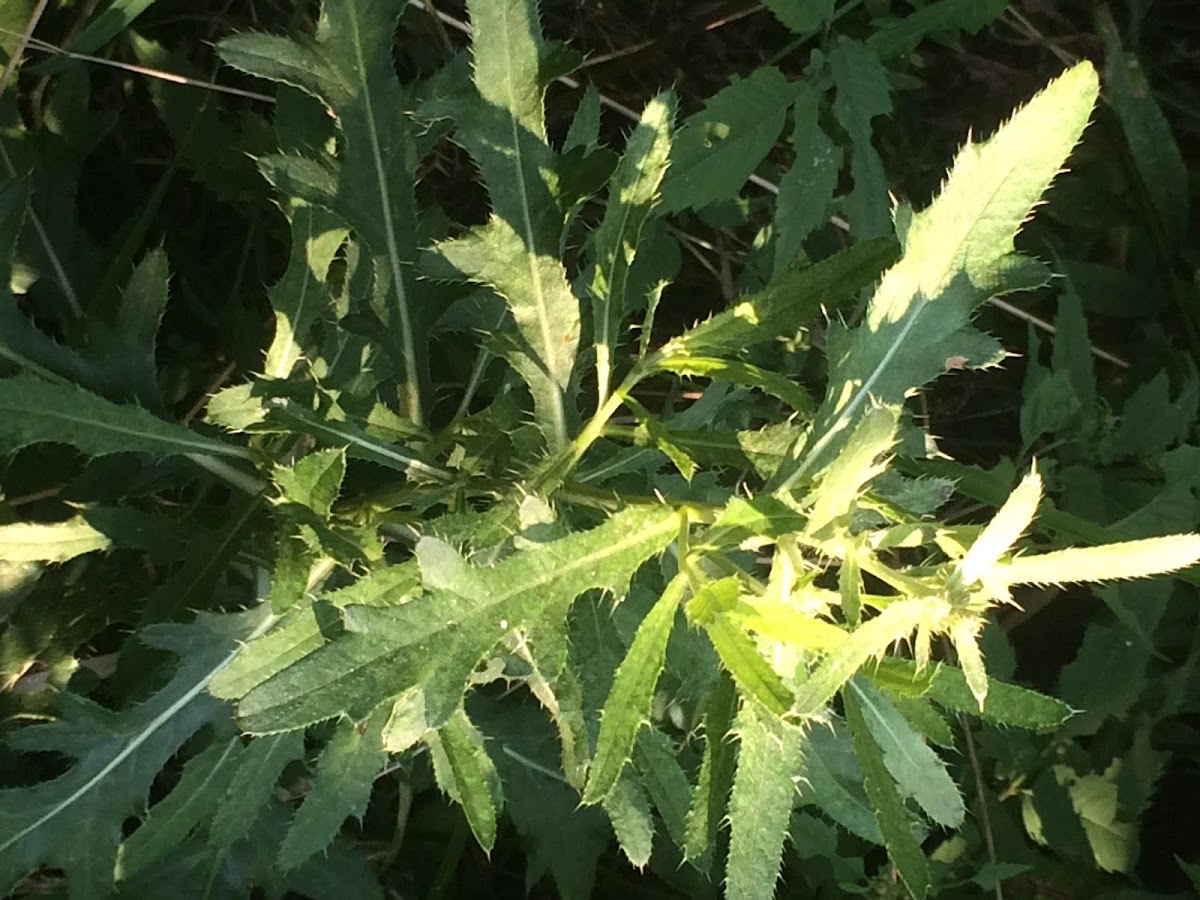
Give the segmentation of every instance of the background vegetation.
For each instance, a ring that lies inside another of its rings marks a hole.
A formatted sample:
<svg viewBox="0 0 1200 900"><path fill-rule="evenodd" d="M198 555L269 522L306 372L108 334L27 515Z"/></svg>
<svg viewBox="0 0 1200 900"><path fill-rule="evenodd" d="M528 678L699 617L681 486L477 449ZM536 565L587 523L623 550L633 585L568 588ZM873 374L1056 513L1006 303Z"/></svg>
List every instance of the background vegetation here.
<svg viewBox="0 0 1200 900"><path fill-rule="evenodd" d="M1069 576L1018 578L1022 558L1196 530L1200 515L1200 271L1192 200L1200 130L1199 19L1190 0L607 2L521 2L174 2L170 0L7 0L0 8L0 57L11 62L0 98L0 496L0 887L16 896L609 897L1188 897L1200 887L1200 653L1198 576L1115 581L1187 565L1164 544L1076 559ZM1027 178L982 256L951 259L935 305L917 292L896 301L902 334L887 333L874 288L892 264L927 285L914 246L943 246L952 204L972 202L996 157L942 186L959 146L991 135L1014 110L1081 59L1100 71L1094 110L1080 68L1003 145ZM958 619L913 606L935 581L965 604ZM1003 246L1069 152L1069 163L1016 241L1028 270ZM766 608L777 597L799 598L803 624ZM838 391L872 385L852 418Z"/></svg>

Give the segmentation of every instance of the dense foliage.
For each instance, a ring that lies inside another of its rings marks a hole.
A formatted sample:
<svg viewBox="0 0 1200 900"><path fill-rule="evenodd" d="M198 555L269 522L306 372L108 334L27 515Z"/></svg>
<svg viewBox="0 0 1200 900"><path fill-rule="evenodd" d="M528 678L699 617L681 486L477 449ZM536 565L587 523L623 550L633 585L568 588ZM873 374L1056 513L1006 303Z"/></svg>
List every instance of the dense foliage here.
<svg viewBox="0 0 1200 900"><path fill-rule="evenodd" d="M1199 688L1200 474L1197 284L1185 158L1129 42L1154 30L1140 3L1121 22L1086 3L1096 65L1045 38L1017 3L768 0L756 26L781 45L767 58L744 58L707 93L643 83L637 110L586 83L597 62L544 29L617 15L599 5L467 0L465 11L395 0L265 4L245 20L172 18L168 2L16 3L0 12L6 74L0 98L0 654L5 741L0 750L0 886L18 896L519 896L532 888L562 896L1166 897L1200 884L1200 854L1168 807L1197 797ZM1027 92L951 131L920 120L923 71L965 64L964 42L988 41L1017 22L1058 54ZM48 33L72 51L34 60Z"/></svg>

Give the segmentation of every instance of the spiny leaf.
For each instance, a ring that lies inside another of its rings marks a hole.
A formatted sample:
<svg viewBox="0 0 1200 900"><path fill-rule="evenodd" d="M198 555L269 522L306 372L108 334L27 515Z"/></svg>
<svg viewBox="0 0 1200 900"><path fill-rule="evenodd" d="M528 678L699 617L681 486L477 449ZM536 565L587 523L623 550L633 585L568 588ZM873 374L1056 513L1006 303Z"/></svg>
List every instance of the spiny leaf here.
<svg viewBox="0 0 1200 900"><path fill-rule="evenodd" d="M679 749L668 735L658 728L648 728L639 732L634 758L635 765L648 791L673 843L682 847L685 837L691 787L680 762Z"/></svg>
<svg viewBox="0 0 1200 900"><path fill-rule="evenodd" d="M738 697L734 680L724 672L715 689L709 698L704 721L705 744L700 773L687 817L685 839L682 845L685 859L694 860L703 855L716 838L735 773L735 751L730 734L738 707Z"/></svg>
<svg viewBox="0 0 1200 900"><path fill-rule="evenodd" d="M434 754L435 771L442 788L462 806L474 836L481 847L489 853L494 845L497 827L497 818L503 802L499 777L483 743L483 737L461 708L445 725L427 739Z"/></svg>
<svg viewBox="0 0 1200 900"><path fill-rule="evenodd" d="M847 691L844 696L846 718L853 737L855 752L863 773L863 784L874 808L877 822L890 858L910 894L919 900L927 895L930 885L928 865L923 851L913 835L908 814L884 761L883 754L866 721L857 694Z"/></svg>
<svg viewBox="0 0 1200 900"><path fill-rule="evenodd" d="M958 568L966 585L972 585L988 572L1017 541L1033 520L1042 496L1042 482L1034 464L1028 474L1017 487L971 546Z"/></svg>
<svg viewBox="0 0 1200 900"><path fill-rule="evenodd" d="M886 274L871 301L863 323L847 335L832 329L827 342L831 368L828 392L805 446L799 447L796 460L780 468L773 485L786 488L824 468L840 451L871 397L883 405L899 407L907 392L935 378L943 370L950 339L964 330L974 309L992 295L1035 285L1045 280L1045 270L1013 254L1013 239L1082 134L1098 92L1096 71L1086 61L1066 72L1020 110L990 139L982 144L967 144L959 153L941 195L925 210L913 216L904 238L904 258Z"/></svg>
<svg viewBox="0 0 1200 900"><path fill-rule="evenodd" d="M200 454L230 458L251 458L248 450L208 438L185 427L161 420L139 406L115 404L85 390L67 384L52 384L26 373L0 380L0 452L10 453L32 444L52 442L70 444L92 457L116 453L138 452L160 457Z"/></svg>
<svg viewBox="0 0 1200 900"><path fill-rule="evenodd" d="M946 828L957 828L963 823L965 808L961 794L946 768L945 764L912 728L885 696L864 679L859 677L851 680L847 689L854 693L861 714L882 752L885 765L903 793L913 798L932 820Z"/></svg>
<svg viewBox="0 0 1200 900"><path fill-rule="evenodd" d="M436 276L456 276L490 286L507 301L532 362L521 371L539 400L538 417L553 448L565 444L569 433L565 393L574 364L580 329L579 303L571 291L558 251L566 219L560 183L559 161L546 139L543 103L544 84L538 64L545 54L534 0L472 0L467 4L471 20L475 95L452 103L428 103L423 111L432 116L451 116L457 120L456 139L471 153L487 184L493 214L489 223L460 238L438 244L425 267Z"/></svg>
<svg viewBox="0 0 1200 900"><path fill-rule="evenodd" d="M616 784L621 773L631 756L638 731L648 719L654 690L665 662L667 644L680 603L687 586L686 575L680 574L671 581L641 624L625 658L617 670L610 693L602 711L595 755L589 768L588 781L582 797L582 804L593 804L605 798Z"/></svg>
<svg viewBox="0 0 1200 900"><path fill-rule="evenodd" d="M666 172L676 105L675 95L668 91L658 94L645 108L637 126L627 141L624 154L611 181L605 216L594 235L596 262L590 288L593 300L593 324L600 406L604 405L611 384L614 352L620 343L619 328L628 311L629 301L628 292L630 271L641 242L642 228L657 199L659 187Z"/></svg>
<svg viewBox="0 0 1200 900"><path fill-rule="evenodd" d="M209 841L218 848L228 848L250 831L259 815L274 797L280 775L288 764L304 755L304 736L302 730L254 739L239 757L235 773L209 828Z"/></svg>
<svg viewBox="0 0 1200 900"><path fill-rule="evenodd" d="M361 817L365 812L374 782L387 757L382 748L382 730L390 712L390 704L383 704L361 723L343 719L318 760L312 788L301 805L279 850L278 865L285 870L295 868L314 854L329 846L348 816Z"/></svg>
<svg viewBox="0 0 1200 900"><path fill-rule="evenodd" d="M632 866L640 870L650 861L654 834L654 821L646 791L633 769L625 769L610 792L603 798L603 808L609 819L621 849Z"/></svg>
<svg viewBox="0 0 1200 900"><path fill-rule="evenodd" d="M9 562L63 562L92 551L108 549L112 544L108 535L92 526L83 515L65 521L52 523L19 522L0 526L0 559Z"/></svg>
<svg viewBox="0 0 1200 900"><path fill-rule="evenodd" d="M1187 534L1159 537L1104 545L1099 547L1073 548L1041 554L1017 557L1010 562L997 565L994 570L996 577L1005 584L1038 584L1089 583L1146 577L1174 572L1194 565L1200 558L1200 535Z"/></svg>
<svg viewBox="0 0 1200 900"><path fill-rule="evenodd" d="M818 317L823 306L833 310L857 297L858 292L874 283L880 274L896 257L896 243L890 239L883 238L873 241L862 241L834 256L802 269L788 271L774 278L762 291L740 300L737 304L674 338L646 359L644 366L648 372L668 367L667 360L736 356L752 345L791 335Z"/></svg>
<svg viewBox="0 0 1200 900"><path fill-rule="evenodd" d="M419 305L412 283L411 266L416 247L413 178L416 159L403 97L393 66L391 51L397 19L404 7L404 0L325 0L316 41L303 43L256 33L235 35L219 42L218 51L225 63L253 74L295 86L323 100L333 111L344 139L335 198L328 204L369 248L374 279L375 308L387 328L382 340L403 376L400 394L404 411L417 425L425 422L428 320L432 312Z"/></svg>
<svg viewBox="0 0 1200 900"><path fill-rule="evenodd" d="M729 805L730 842L726 873L726 896L732 900L766 900L775 896L788 824L796 798L796 780L803 774L802 732L780 720L750 699L743 703L734 726L740 749Z"/></svg>
<svg viewBox="0 0 1200 900"><path fill-rule="evenodd" d="M238 767L242 746L240 735L224 741L215 741L206 749L187 762L178 783L166 797L151 807L147 817L133 834L121 843L115 876L118 881L124 880L178 849L192 831L216 811Z"/></svg>
<svg viewBox="0 0 1200 900"><path fill-rule="evenodd" d="M285 274L267 291L275 316L275 333L266 354L263 371L269 379L286 379L303 355L308 332L327 304L325 280L334 257L346 239L346 231L327 210L298 204L290 213L291 252Z"/></svg>
<svg viewBox="0 0 1200 900"><path fill-rule="evenodd" d="M441 726L459 705L472 671L483 656L508 633L522 628L533 645L554 639L571 602L586 589L599 588L622 592L630 576L646 559L662 550L678 531L677 517L672 511L645 508L621 511L597 528L514 554L490 569L472 568L445 543L425 537L417 549L427 593L394 608L351 607L346 610L347 633L318 648L247 693L238 708L244 730L254 733L288 730L343 714L363 716L384 700L420 683L426 689L426 712L430 727Z"/></svg>
<svg viewBox="0 0 1200 900"><path fill-rule="evenodd" d="M910 599L893 602L878 615L858 627L810 673L808 680L799 687L795 697L794 710L797 715L805 716L819 713L848 680L870 659L883 657L890 645L909 636L923 618L924 610L919 600Z"/></svg>
<svg viewBox="0 0 1200 900"><path fill-rule="evenodd" d="M8 740L18 750L57 752L78 761L61 776L33 787L12 788L0 791L0 888L10 892L19 878L45 864L66 871L74 898L107 897L111 892L115 860L125 818L143 806L151 784L167 760L198 730L223 714L223 704L202 694L209 680L233 658L235 640L265 622L259 610L244 614L205 618L205 625L156 624L139 632L144 643L181 655L181 663L170 681L139 706L119 712L109 711L74 693L60 693L64 716L60 721L28 727L14 733Z"/></svg>

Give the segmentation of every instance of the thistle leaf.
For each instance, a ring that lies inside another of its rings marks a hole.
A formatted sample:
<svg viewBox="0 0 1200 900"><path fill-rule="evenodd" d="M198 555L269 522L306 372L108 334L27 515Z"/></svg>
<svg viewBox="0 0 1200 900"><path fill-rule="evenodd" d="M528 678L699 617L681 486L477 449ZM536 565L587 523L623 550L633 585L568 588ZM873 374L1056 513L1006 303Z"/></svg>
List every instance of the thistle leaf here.
<svg viewBox="0 0 1200 900"><path fill-rule="evenodd" d="M699 778L694 791L686 823L685 841L682 845L685 859L694 860L703 855L716 838L731 789L736 768L734 747L730 735L738 705L736 685L728 674L723 674L716 688L709 698L704 720L705 745Z"/></svg>
<svg viewBox="0 0 1200 900"><path fill-rule="evenodd" d="M903 794L913 798L933 821L947 828L957 828L962 824L965 814L963 799L945 764L913 729L882 692L878 691L865 679L859 677L851 680L847 690L854 693L861 715L882 753L884 763Z"/></svg>
<svg viewBox="0 0 1200 900"><path fill-rule="evenodd" d="M344 139L333 209L369 248L375 281L376 310L387 327L382 339L402 376L401 395L405 412L416 424L424 424L427 383L427 330L432 311L419 306L410 275L416 247L413 180L416 158L402 92L393 67L391 51L397 21L404 6L403 0L325 0L316 42L304 43L253 33L235 35L219 42L217 51L226 63L254 75L293 85L323 100L333 112Z"/></svg>
<svg viewBox="0 0 1200 900"><path fill-rule="evenodd" d="M596 749L581 802L587 806L603 800L612 791L631 756L640 727L648 721L655 687L664 666L667 644L687 583L686 575L680 574L671 581L639 627L627 654L617 670L608 698L602 711Z"/></svg>
<svg viewBox="0 0 1200 900"><path fill-rule="evenodd" d="M843 695L846 717L853 737L855 752L862 770L864 787L868 797L875 810L876 819L888 854L910 894L917 900L922 900L929 892L930 878L926 856L912 833L910 819L884 761L883 753L868 725L856 692L848 691Z"/></svg>
<svg viewBox="0 0 1200 900"><path fill-rule="evenodd" d="M970 548L958 567L964 583L969 586L980 580L1013 546L1033 520L1042 497L1042 482L1034 464L1029 473L1012 493Z"/></svg>
<svg viewBox="0 0 1200 900"><path fill-rule="evenodd" d="M123 881L177 850L197 827L218 810L223 796L237 770L242 748L240 735L229 740L213 742L210 746L187 762L178 783L165 798L152 806L146 818L134 833L121 843L115 876L118 881Z"/></svg>
<svg viewBox="0 0 1200 900"><path fill-rule="evenodd" d="M1200 559L1200 534L1180 534L1104 545L1097 547L1074 548L1034 555L1018 557L1007 563L999 564L993 570L997 579L1006 585L1025 584L1041 584L1090 583L1147 577L1175 572L1192 566Z"/></svg>
<svg viewBox="0 0 1200 900"><path fill-rule="evenodd" d="M275 316L275 332L263 365L264 376L271 379L286 379L303 356L305 344L310 328L327 306L328 296L325 281L334 257L344 242L347 232L327 210L299 204L290 212L291 252L285 273L267 292Z"/></svg>
<svg viewBox="0 0 1200 900"><path fill-rule="evenodd" d="M0 891L10 892L19 878L45 864L65 870L76 898L110 896L117 851L125 819L143 806L152 783L166 762L196 731L225 713L222 703L202 694L206 685L233 657L235 641L263 622L260 612L204 618L204 625L157 624L138 632L145 643L180 655L181 661L173 677L141 705L115 713L71 692L60 693L63 716L59 721L27 727L10 735L9 742L16 750L56 752L76 761L63 775L33 787L12 788L0 791L0 884Z"/></svg>
<svg viewBox="0 0 1200 900"><path fill-rule="evenodd" d="M610 792L603 798L603 808L609 819L621 850L632 865L640 871L651 859L654 832L654 821L646 791L633 770L625 769Z"/></svg>
<svg viewBox="0 0 1200 900"><path fill-rule="evenodd" d="M63 562L93 551L107 549L113 545L108 535L92 526L83 515L78 515L66 521L51 523L18 522L0 526L0 560L7 562Z"/></svg>
<svg viewBox="0 0 1200 900"><path fill-rule="evenodd" d="M29 374L20 374L0 380L0 453L10 453L32 444L53 442L70 444L89 456L134 452L163 457L194 454L245 459L252 455L244 448L223 443L181 426L160 419L138 406L116 404L75 386L49 383Z"/></svg>
<svg viewBox="0 0 1200 900"><path fill-rule="evenodd" d="M596 262L590 286L600 405L605 402L612 380L613 355L620 342L619 329L629 309L629 274L641 242L642 229L658 197L658 190L666 172L676 105L674 93L667 91L659 94L647 104L637 125L627 141L625 151L610 184L608 201L604 218L594 235Z"/></svg>
<svg viewBox="0 0 1200 900"><path fill-rule="evenodd" d="M497 828L497 818L503 802L499 777L483 743L483 737L461 708L453 714L447 723L427 739L434 753L435 769L441 787L462 806L473 834L481 847L489 853L494 845Z"/></svg>
<svg viewBox="0 0 1200 900"><path fill-rule="evenodd" d="M905 599L891 603L878 615L860 625L810 673L808 680L797 689L793 710L797 715L806 716L820 712L833 697L869 659L883 657L892 644L908 637L926 614L919 599Z"/></svg>
<svg viewBox="0 0 1200 900"><path fill-rule="evenodd" d="M285 870L297 867L314 854L328 847L340 830L347 816L362 817L366 810L374 781L387 759L382 747L382 730L390 712L390 704L383 704L362 723L343 720L320 755L312 787L296 814L279 850L278 865Z"/></svg>
<svg viewBox="0 0 1200 900"><path fill-rule="evenodd" d="M841 451L872 397L881 405L899 407L907 393L941 374L951 339L964 331L974 309L992 295L1035 286L1047 277L1044 268L1013 254L1013 239L1079 139L1099 91L1096 72L1086 61L1067 71L1021 109L989 140L981 144L969 143L959 152L942 193L927 209L914 215L905 235L904 258L887 273L872 299L862 324L847 335L832 331L827 344L831 366L829 389L807 442L799 448L795 460L782 466L773 484L786 489L826 467Z"/></svg>
<svg viewBox="0 0 1200 900"><path fill-rule="evenodd" d="M513 629L522 629L533 646L553 637L574 598L587 589L598 588L623 593L631 575L645 560L661 551L677 533L678 521L674 512L658 509L631 509L615 515L597 528L513 554L490 569L470 567L451 547L435 539L423 538L416 550L427 591L424 595L392 608L356 606L346 608L347 631L249 691L238 706L243 728L253 734L289 730L344 714L362 717L383 701L419 684L424 686L428 726L441 727L460 704L473 669L483 656Z"/></svg>
<svg viewBox="0 0 1200 900"><path fill-rule="evenodd" d="M748 699L743 704L734 726L740 746L736 771L729 803L730 842L726 873L725 896L734 900L768 900L776 895L784 842L797 793L796 782L803 772L802 732L779 719Z"/></svg>
<svg viewBox="0 0 1200 900"><path fill-rule="evenodd" d="M536 396L546 399L538 408L539 421L553 448L567 443L568 417L565 394L574 364L580 333L579 302L572 292L558 251L566 221L566 210L560 187L559 161L546 139L543 103L545 84L538 66L545 54L535 0L472 0L467 4L471 20L475 94L453 103L438 101L426 104L422 112L432 116L448 116L457 120L456 140L471 153L487 185L492 206L492 220L460 238L440 243L426 257L426 270L438 277L459 277L489 286L507 301L532 363L521 371Z"/></svg>
<svg viewBox="0 0 1200 900"><path fill-rule="evenodd" d="M647 370L652 371L694 358L715 357L736 357L748 347L794 333L818 317L823 307L833 310L854 300L862 289L875 283L881 272L896 258L896 244L891 238L859 242L834 256L800 270L790 270L772 279L766 288L672 339L645 360Z"/></svg>
<svg viewBox="0 0 1200 900"><path fill-rule="evenodd" d="M250 832L263 808L275 798L276 785L283 770L291 762L302 757L304 750L304 736L302 730L253 739L238 758L236 769L209 829L209 840L216 848L227 849Z"/></svg>

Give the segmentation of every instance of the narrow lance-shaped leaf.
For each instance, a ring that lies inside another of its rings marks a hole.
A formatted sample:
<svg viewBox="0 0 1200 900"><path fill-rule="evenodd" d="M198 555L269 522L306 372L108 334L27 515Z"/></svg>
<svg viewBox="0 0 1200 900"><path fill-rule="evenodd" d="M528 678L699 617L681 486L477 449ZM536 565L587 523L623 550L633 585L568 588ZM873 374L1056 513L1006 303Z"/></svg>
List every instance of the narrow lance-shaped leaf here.
<svg viewBox="0 0 1200 900"><path fill-rule="evenodd" d="M855 694L859 711L883 754L884 763L903 793L913 798L932 820L947 828L956 828L961 825L965 814L963 799L945 764L913 729L890 701L868 681L860 677L849 682L848 690Z"/></svg>
<svg viewBox="0 0 1200 900"><path fill-rule="evenodd" d="M998 580L1007 584L1040 584L1089 583L1146 577L1178 571L1200 562L1200 534L1183 534L1110 544L1098 547L1073 548L1041 554L1018 557L1009 562L998 564L994 571Z"/></svg>
<svg viewBox="0 0 1200 900"><path fill-rule="evenodd" d="M677 533L678 521L673 511L635 507L612 516L604 525L511 556L489 569L472 568L448 544L424 537L416 549L427 593L394 608L348 607L344 614L348 632L309 654L250 691L238 706L243 728L253 733L288 730L343 714L363 716L381 702L417 684L425 687L425 710L429 727L440 727L459 706L471 673L481 658L509 632L519 628L536 648L543 639L553 641L571 602L586 589L599 588L623 593L631 575L645 560L661 551Z"/></svg>
<svg viewBox="0 0 1200 900"><path fill-rule="evenodd" d="M1010 496L971 546L959 565L959 571L965 584L972 585L988 572L1015 543L1032 522L1042 495L1042 482L1035 465Z"/></svg>
<svg viewBox="0 0 1200 900"><path fill-rule="evenodd" d="M275 798L276 785L283 770L291 762L302 757L304 749L304 732L297 731L254 739L240 756L235 772L209 829L209 840L214 847L228 848L243 837L251 830L263 808Z"/></svg>
<svg viewBox="0 0 1200 900"><path fill-rule="evenodd" d="M928 865L923 850L913 835L909 816L884 761L883 754L866 721L857 694L847 691L844 697L846 718L853 737L855 752L863 774L863 785L874 809L877 822L890 858L910 894L920 900L928 894L930 883Z"/></svg>
<svg viewBox="0 0 1200 900"><path fill-rule="evenodd" d="M956 352L955 335L963 334L973 310L991 295L1036 285L1045 280L1045 269L1013 255L1013 239L1082 134L1099 90L1095 70L1086 61L1069 70L1023 107L992 138L981 144L967 144L959 153L941 195L927 209L914 215L904 235L904 258L887 273L873 297L862 324L847 335L831 328L828 352L832 364L828 392L807 442L797 448L796 459L782 466L772 484L785 489L818 472L838 454L872 396L881 404L899 407L907 392L935 378L945 367L945 360Z"/></svg>
<svg viewBox="0 0 1200 900"><path fill-rule="evenodd" d="M373 306L387 328L383 341L402 375L402 408L415 423L424 424L428 373L426 332L431 311L422 308L413 289L411 267L416 248L413 180L416 158L402 94L395 72L391 52L396 23L405 5L403 0L325 0L316 41L303 44L279 37L249 33L231 36L219 42L218 51L225 63L258 76L293 85L320 98L332 109L344 138L335 196L324 200L369 248L374 277Z"/></svg>
<svg viewBox="0 0 1200 900"><path fill-rule="evenodd" d="M737 690L731 676L723 674L708 702L704 721L705 745L700 774L694 792L686 823L685 841L683 847L685 859L692 860L701 857L715 839L723 816L735 773L735 751L730 733L738 706Z"/></svg>
<svg viewBox="0 0 1200 900"><path fill-rule="evenodd" d="M494 845L497 831L497 818L503 803L503 798L499 776L484 746L483 737L461 708L429 740L439 781L444 790L462 806L473 834L481 847L489 854Z"/></svg>
<svg viewBox="0 0 1200 900"><path fill-rule="evenodd" d="M161 457L196 454L249 459L251 455L245 448L222 443L181 426L160 419L138 406L116 404L75 386L49 383L26 373L0 380L0 452L10 453L32 444L52 442L69 444L91 456L135 452Z"/></svg>
<svg viewBox="0 0 1200 900"><path fill-rule="evenodd" d="M796 797L797 780L803 775L802 733L774 716L751 700L745 700L735 724L740 750L729 806L730 842L726 873L726 896L732 900L768 900L776 895L776 883L779 877L783 847Z"/></svg>
<svg viewBox="0 0 1200 900"><path fill-rule="evenodd" d="M534 392L539 422L553 448L567 443L569 418L564 395L574 364L580 334L580 304L572 292L558 252L567 217L559 185L558 158L547 142L543 106L544 85L538 68L544 52L535 0L472 0L467 4L471 20L475 95L452 102L429 102L422 111L433 116L447 116L457 119L456 139L472 154L487 186L493 214L488 223L459 238L438 244L426 257L426 270L437 277L459 277L490 286L506 300L512 312L529 362L517 367Z"/></svg>
<svg viewBox="0 0 1200 900"><path fill-rule="evenodd" d="M642 228L657 198L658 189L667 170L676 102L673 92L659 93L645 108L638 124L628 139L624 155L611 181L604 219L595 234L596 262L591 285L599 398L598 405L603 406L611 385L614 352L620 342L619 329L628 309L627 289L630 270L639 247Z"/></svg>
<svg viewBox="0 0 1200 900"><path fill-rule="evenodd" d="M599 735L582 800L583 804L593 804L605 798L613 788L632 753L638 731L648 720L654 690L665 663L666 647L687 582L686 575L681 573L672 580L641 624L625 658L617 670L608 698L602 711Z"/></svg>
<svg viewBox="0 0 1200 900"><path fill-rule="evenodd" d="M365 812L374 782L386 759L382 744L382 731L390 712L390 704L384 704L362 722L342 721L322 753L317 765L313 786L297 813L279 851L279 866L284 869L295 868L314 854L328 847L340 830L347 816L361 817Z"/></svg>

